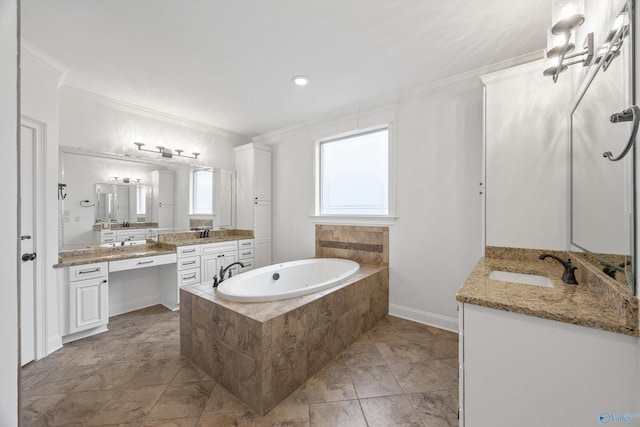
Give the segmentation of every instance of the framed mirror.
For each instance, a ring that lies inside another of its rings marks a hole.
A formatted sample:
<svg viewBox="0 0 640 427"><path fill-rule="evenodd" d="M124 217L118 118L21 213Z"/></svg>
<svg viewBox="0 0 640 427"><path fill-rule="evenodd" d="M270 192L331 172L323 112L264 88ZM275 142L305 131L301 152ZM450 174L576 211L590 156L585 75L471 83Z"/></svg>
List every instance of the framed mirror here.
<svg viewBox="0 0 640 427"><path fill-rule="evenodd" d="M619 15L604 44L596 52L596 62L585 79L584 88L574 105L571 115L571 242L573 251L582 253L589 262L635 294L636 289L634 265L635 255L635 202L634 197L635 163L635 148L619 160L614 161L606 156L605 152L611 152L613 158L620 157L627 147L632 131L632 121L616 120L618 114L628 109L634 102L633 90L632 27L633 18L631 4L627 3Z"/></svg>

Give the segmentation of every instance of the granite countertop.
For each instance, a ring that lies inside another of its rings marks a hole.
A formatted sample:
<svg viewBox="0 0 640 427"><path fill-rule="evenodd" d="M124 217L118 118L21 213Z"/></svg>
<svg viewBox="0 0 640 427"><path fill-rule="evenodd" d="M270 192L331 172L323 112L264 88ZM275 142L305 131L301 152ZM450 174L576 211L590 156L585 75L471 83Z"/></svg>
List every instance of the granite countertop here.
<svg viewBox="0 0 640 427"><path fill-rule="evenodd" d="M122 246L118 246L111 248L93 248L81 250L76 250L59 253L59 258L58 263L52 267L56 268L87 264L99 262L112 261L176 253L176 246L171 244L154 242L150 244L148 240L148 243L143 245Z"/></svg>
<svg viewBox="0 0 640 427"><path fill-rule="evenodd" d="M517 256L513 259L485 257L480 260L457 293L456 299L461 302L588 327L624 334L639 336L637 309L637 298L634 308L629 299L621 304L614 304L594 291L593 280L587 280L584 272L578 276L579 285L569 285L562 282L561 278L564 268L556 261L549 259L543 261L537 259L537 255L546 251L535 251L535 256ZM492 280L488 278L490 270L497 270L540 275L549 277L553 283L553 288L544 287ZM569 254L560 254L561 259L574 258ZM581 269L587 270L587 266L574 262Z"/></svg>
<svg viewBox="0 0 640 427"><path fill-rule="evenodd" d="M161 234L158 237L161 242L171 244L177 246L182 246L200 244L216 243L237 240L250 239L254 238L253 230L226 229L224 230L210 230L210 237L200 238L198 231L185 232Z"/></svg>

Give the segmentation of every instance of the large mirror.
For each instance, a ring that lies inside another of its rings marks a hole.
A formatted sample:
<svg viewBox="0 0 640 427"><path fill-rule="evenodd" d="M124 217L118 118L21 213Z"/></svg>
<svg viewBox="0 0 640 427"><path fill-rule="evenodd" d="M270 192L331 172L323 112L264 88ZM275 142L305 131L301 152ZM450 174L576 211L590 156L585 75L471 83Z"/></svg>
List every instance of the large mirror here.
<svg viewBox="0 0 640 427"><path fill-rule="evenodd" d="M124 224L136 228L159 228L160 233L209 229L231 228L235 227L235 171L195 165L184 162L135 158L62 146L60 150L59 160L60 168L59 174L60 182L65 184L64 198L59 201L60 213L59 236L60 250L73 249L100 244L101 231L108 228L116 229ZM162 209L155 209L156 200L162 192L158 191L163 182L158 176L170 177L172 186L170 192L173 198L172 203ZM194 202L197 198L201 211L194 211ZM206 178L198 180L193 177Z"/></svg>
<svg viewBox="0 0 640 427"><path fill-rule="evenodd" d="M612 121L611 116L627 109L633 102L633 77L631 23L630 9L625 6L611 30L607 41L596 53L596 64L586 78L584 89L574 107L571 117L572 152L571 157L571 241L574 251L583 253L593 265L635 293L634 249L634 148L622 159L613 161L602 154L609 151L615 159L623 153L632 133L632 122L623 120Z"/></svg>

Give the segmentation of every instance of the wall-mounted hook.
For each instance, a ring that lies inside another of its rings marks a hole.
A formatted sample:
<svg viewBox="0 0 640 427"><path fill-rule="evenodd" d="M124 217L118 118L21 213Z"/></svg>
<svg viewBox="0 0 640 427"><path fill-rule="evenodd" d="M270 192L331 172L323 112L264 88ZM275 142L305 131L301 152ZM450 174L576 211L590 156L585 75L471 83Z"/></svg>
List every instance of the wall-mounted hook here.
<svg viewBox="0 0 640 427"><path fill-rule="evenodd" d="M66 194L65 189L67 185L63 183L59 183L58 186L58 200L64 200L67 196L67 192Z"/></svg>

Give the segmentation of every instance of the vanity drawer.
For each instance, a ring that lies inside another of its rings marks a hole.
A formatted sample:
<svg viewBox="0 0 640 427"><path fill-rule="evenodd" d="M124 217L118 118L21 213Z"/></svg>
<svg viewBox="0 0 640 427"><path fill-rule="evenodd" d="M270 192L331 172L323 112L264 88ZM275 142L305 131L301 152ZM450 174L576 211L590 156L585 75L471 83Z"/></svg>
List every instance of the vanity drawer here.
<svg viewBox="0 0 640 427"><path fill-rule="evenodd" d="M254 259L253 258L249 259L245 259L240 261L244 264L244 267L239 267L239 268L238 272L241 273L255 269L254 268Z"/></svg>
<svg viewBox="0 0 640 427"><path fill-rule="evenodd" d="M254 258L254 249L252 248L248 249L240 248L238 252L238 259L241 260L252 258Z"/></svg>
<svg viewBox="0 0 640 427"><path fill-rule="evenodd" d="M246 239L242 240L239 240L238 243L238 249L244 249L253 248L254 246L254 239Z"/></svg>
<svg viewBox="0 0 640 427"><path fill-rule="evenodd" d="M201 254L201 245L190 245L188 246L181 246L177 248L177 254L178 258L190 257L197 256Z"/></svg>
<svg viewBox="0 0 640 427"><path fill-rule="evenodd" d="M202 255L223 252L236 251L238 248L238 241L229 241L227 242L222 242L202 245L201 252Z"/></svg>
<svg viewBox="0 0 640 427"><path fill-rule="evenodd" d="M74 266L69 267L69 280L70 282L100 277L108 275L108 262L103 262L101 263L97 263Z"/></svg>
<svg viewBox="0 0 640 427"><path fill-rule="evenodd" d="M158 255L154 256L144 257L122 260L113 261L109 262L109 271L114 272L149 267L174 263L176 262L176 255L172 253L170 254Z"/></svg>
<svg viewBox="0 0 640 427"><path fill-rule="evenodd" d="M177 269L178 271L192 268L200 268L200 259L199 255L194 257L180 258L178 261L177 265Z"/></svg>
<svg viewBox="0 0 640 427"><path fill-rule="evenodd" d="M146 229L146 239L157 241L158 237L158 229Z"/></svg>
<svg viewBox="0 0 640 427"><path fill-rule="evenodd" d="M191 269L189 270L177 271L177 281L179 287L200 283L200 269Z"/></svg>

